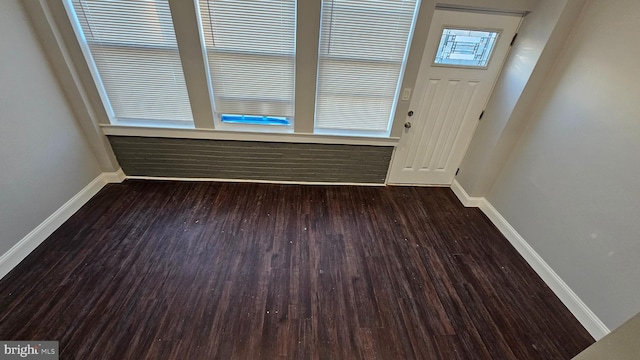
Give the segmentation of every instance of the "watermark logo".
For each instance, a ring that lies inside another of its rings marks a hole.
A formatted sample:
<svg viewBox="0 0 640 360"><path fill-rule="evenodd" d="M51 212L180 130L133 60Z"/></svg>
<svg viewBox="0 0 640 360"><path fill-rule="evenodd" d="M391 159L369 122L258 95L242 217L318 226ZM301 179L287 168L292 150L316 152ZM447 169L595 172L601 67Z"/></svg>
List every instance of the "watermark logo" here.
<svg viewBox="0 0 640 360"><path fill-rule="evenodd" d="M59 345L58 341L0 341L0 360L19 359L40 359L55 360L59 359Z"/></svg>

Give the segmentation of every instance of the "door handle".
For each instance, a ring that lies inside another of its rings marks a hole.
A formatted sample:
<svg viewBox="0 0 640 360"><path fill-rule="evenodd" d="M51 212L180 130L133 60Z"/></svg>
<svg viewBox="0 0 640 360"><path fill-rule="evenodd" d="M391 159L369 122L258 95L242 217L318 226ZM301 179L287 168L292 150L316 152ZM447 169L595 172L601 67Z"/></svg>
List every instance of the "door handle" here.
<svg viewBox="0 0 640 360"><path fill-rule="evenodd" d="M411 122L405 122L404 127L407 129L411 128L412 125Z"/></svg>

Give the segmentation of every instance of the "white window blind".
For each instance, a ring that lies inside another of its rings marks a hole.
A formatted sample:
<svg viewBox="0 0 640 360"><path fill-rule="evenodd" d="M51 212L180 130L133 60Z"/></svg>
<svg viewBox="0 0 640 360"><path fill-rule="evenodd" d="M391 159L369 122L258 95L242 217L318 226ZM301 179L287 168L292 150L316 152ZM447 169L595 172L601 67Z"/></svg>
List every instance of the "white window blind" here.
<svg viewBox="0 0 640 360"><path fill-rule="evenodd" d="M417 0L323 0L316 102L315 128L317 132L333 132L348 131L384 135L388 133L404 63L417 5Z"/></svg>
<svg viewBox="0 0 640 360"><path fill-rule="evenodd" d="M167 0L73 0L72 4L81 28L116 119L153 120L172 120L192 122L192 115L169 7Z"/></svg>
<svg viewBox="0 0 640 360"><path fill-rule="evenodd" d="M294 91L295 42L296 0L263 0L257 1L235 0L201 0L199 5L211 79L216 114L234 114L293 117Z"/></svg>

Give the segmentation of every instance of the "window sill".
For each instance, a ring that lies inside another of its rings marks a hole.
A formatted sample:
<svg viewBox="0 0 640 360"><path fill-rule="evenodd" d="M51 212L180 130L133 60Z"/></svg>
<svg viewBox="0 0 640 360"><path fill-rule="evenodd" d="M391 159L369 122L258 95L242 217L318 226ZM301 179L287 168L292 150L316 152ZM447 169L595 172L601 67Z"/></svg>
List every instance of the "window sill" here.
<svg viewBox="0 0 640 360"><path fill-rule="evenodd" d="M115 125L105 125L101 125L102 130L105 135L118 136L158 137L173 138L198 139L221 140L250 141L275 142L304 143L331 144L358 145L385 146L395 146L399 143L399 138L388 137L384 138L378 137L347 136L320 134L280 133L246 132L205 129L179 128L139 127Z"/></svg>
<svg viewBox="0 0 640 360"><path fill-rule="evenodd" d="M250 124L228 123L217 120L215 122L215 129L197 129L207 131L226 132L254 133L293 134L294 129L293 124L287 125L266 125Z"/></svg>

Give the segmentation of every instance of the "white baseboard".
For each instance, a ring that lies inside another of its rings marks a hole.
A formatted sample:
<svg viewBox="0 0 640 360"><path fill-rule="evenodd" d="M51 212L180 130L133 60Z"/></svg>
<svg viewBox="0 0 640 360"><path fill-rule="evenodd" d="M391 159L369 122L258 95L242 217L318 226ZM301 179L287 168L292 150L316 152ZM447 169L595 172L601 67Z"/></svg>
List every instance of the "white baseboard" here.
<svg viewBox="0 0 640 360"><path fill-rule="evenodd" d="M108 183L121 182L124 178L124 174L121 169L116 172L102 173L58 209L10 249L0 257L0 279L6 275L47 238Z"/></svg>
<svg viewBox="0 0 640 360"><path fill-rule="evenodd" d="M451 186L452 191L453 191L460 201L465 207L479 207L481 203L484 199L483 197L471 197L462 187L457 181L456 179L453 179Z"/></svg>
<svg viewBox="0 0 640 360"><path fill-rule="evenodd" d="M587 306L545 261L507 221L484 197L478 206L502 233L512 245L552 290L577 319L594 338L598 340L607 335L610 331L607 327Z"/></svg>
<svg viewBox="0 0 640 360"><path fill-rule="evenodd" d="M361 183L339 182L315 182L293 181L262 180L236 179L210 178L192 178L170 177L137 176L126 176L125 179L150 180L175 181L208 182L220 182L243 183L257 183L278 184L301 185L328 185L365 186L384 187L385 183Z"/></svg>
<svg viewBox="0 0 640 360"><path fill-rule="evenodd" d="M104 177L106 183L119 183L123 182L126 178L126 176L122 169L121 168L114 172L105 172L100 175Z"/></svg>

